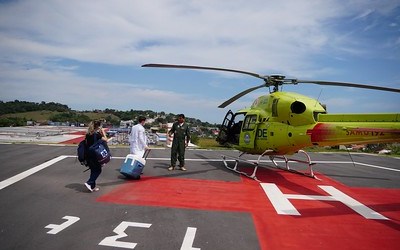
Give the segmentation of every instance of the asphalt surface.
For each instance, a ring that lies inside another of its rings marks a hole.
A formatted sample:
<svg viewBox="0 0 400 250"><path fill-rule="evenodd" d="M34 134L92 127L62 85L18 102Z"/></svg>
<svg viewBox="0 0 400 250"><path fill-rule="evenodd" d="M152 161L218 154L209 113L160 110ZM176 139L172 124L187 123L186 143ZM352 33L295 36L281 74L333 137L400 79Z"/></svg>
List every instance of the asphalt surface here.
<svg viewBox="0 0 400 250"><path fill-rule="evenodd" d="M105 166L98 180L99 192L90 193L83 184L88 179L89 173L76 160L76 146L37 145L25 144L0 144L0 245L2 249L177 249L267 249L279 249L278 235L269 235L267 240L258 232L268 227L256 221L257 216L249 212L254 207L252 202L259 204L258 195L252 195L252 190L260 189L258 182L244 177L226 169L221 160L221 154L239 156L238 151L186 150L186 166L188 171L168 171L170 149L156 149L152 150L147 161L142 178L138 180L128 180L119 173L119 169L129 148L111 148L113 157L110 163ZM289 190L310 191L301 187L303 182L307 185L318 185L329 179L329 184L354 188L352 192L357 196L357 190L365 188L376 188L382 190L393 190L395 198L388 216L391 221L390 235L399 236L397 242L394 236L384 249L396 249L400 244L400 227L397 219L400 212L399 194L400 182L400 159L396 158L363 154L332 153L310 153L311 159L315 162L314 171L321 180L313 179L285 172L268 167L260 169L259 181L280 183L280 187L285 188L286 182ZM303 246L286 245L280 249L303 249ZM235 192L242 194L241 189L246 197L237 202ZM250 164L241 163L242 168L250 168ZM257 159L253 156L244 156L248 159ZM292 163L293 168L298 168L297 163Z"/></svg>

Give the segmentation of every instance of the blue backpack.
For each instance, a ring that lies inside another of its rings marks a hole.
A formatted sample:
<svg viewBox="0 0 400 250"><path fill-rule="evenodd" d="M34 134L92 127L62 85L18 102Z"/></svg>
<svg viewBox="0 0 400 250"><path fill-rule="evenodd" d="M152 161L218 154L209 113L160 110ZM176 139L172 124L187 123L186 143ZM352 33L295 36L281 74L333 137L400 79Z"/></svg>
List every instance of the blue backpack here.
<svg viewBox="0 0 400 250"><path fill-rule="evenodd" d="M110 161L111 157L111 153L107 144L107 142L101 139L98 140L96 134L94 134L94 143L88 149L88 154L93 158L97 160L101 165L105 165L106 164Z"/></svg>
<svg viewBox="0 0 400 250"><path fill-rule="evenodd" d="M86 139L83 139L78 145L77 151L77 155L78 161L79 161L81 165L88 166L87 159L87 148Z"/></svg>

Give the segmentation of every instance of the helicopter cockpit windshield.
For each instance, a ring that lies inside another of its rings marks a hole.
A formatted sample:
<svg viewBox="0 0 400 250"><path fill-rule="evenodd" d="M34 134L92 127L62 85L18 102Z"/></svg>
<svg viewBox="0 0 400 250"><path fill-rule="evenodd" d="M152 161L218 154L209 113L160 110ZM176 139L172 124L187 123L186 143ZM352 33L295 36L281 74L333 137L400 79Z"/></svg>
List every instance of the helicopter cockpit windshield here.
<svg viewBox="0 0 400 250"><path fill-rule="evenodd" d="M217 140L221 145L228 144L239 144L239 141L240 133L244 118L245 118L246 112L242 112L234 113L230 110L229 110L226 115L223 121L220 131L218 135Z"/></svg>

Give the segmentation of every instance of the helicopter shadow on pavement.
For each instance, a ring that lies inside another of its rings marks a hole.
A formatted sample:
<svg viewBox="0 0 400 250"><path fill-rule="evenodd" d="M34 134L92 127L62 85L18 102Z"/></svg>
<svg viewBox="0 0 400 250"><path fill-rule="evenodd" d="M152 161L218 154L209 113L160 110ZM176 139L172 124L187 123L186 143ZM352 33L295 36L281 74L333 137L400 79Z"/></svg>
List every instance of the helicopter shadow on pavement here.
<svg viewBox="0 0 400 250"><path fill-rule="evenodd" d="M206 161L201 165L207 165L211 166L217 170L219 170L228 173L232 173L232 171L228 170L224 165L222 158L221 157L221 161L208 161L207 162L208 158L201 154L196 154L194 155L200 159L202 159Z"/></svg>

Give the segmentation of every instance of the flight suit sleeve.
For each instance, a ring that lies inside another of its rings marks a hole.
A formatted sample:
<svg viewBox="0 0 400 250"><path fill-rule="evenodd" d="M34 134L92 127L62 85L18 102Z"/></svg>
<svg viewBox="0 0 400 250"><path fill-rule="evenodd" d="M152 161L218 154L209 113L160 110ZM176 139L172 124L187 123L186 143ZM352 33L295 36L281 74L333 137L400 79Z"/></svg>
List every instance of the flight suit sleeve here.
<svg viewBox="0 0 400 250"><path fill-rule="evenodd" d="M187 124L185 133L186 135L186 142L189 143L190 139L190 132L189 127Z"/></svg>

